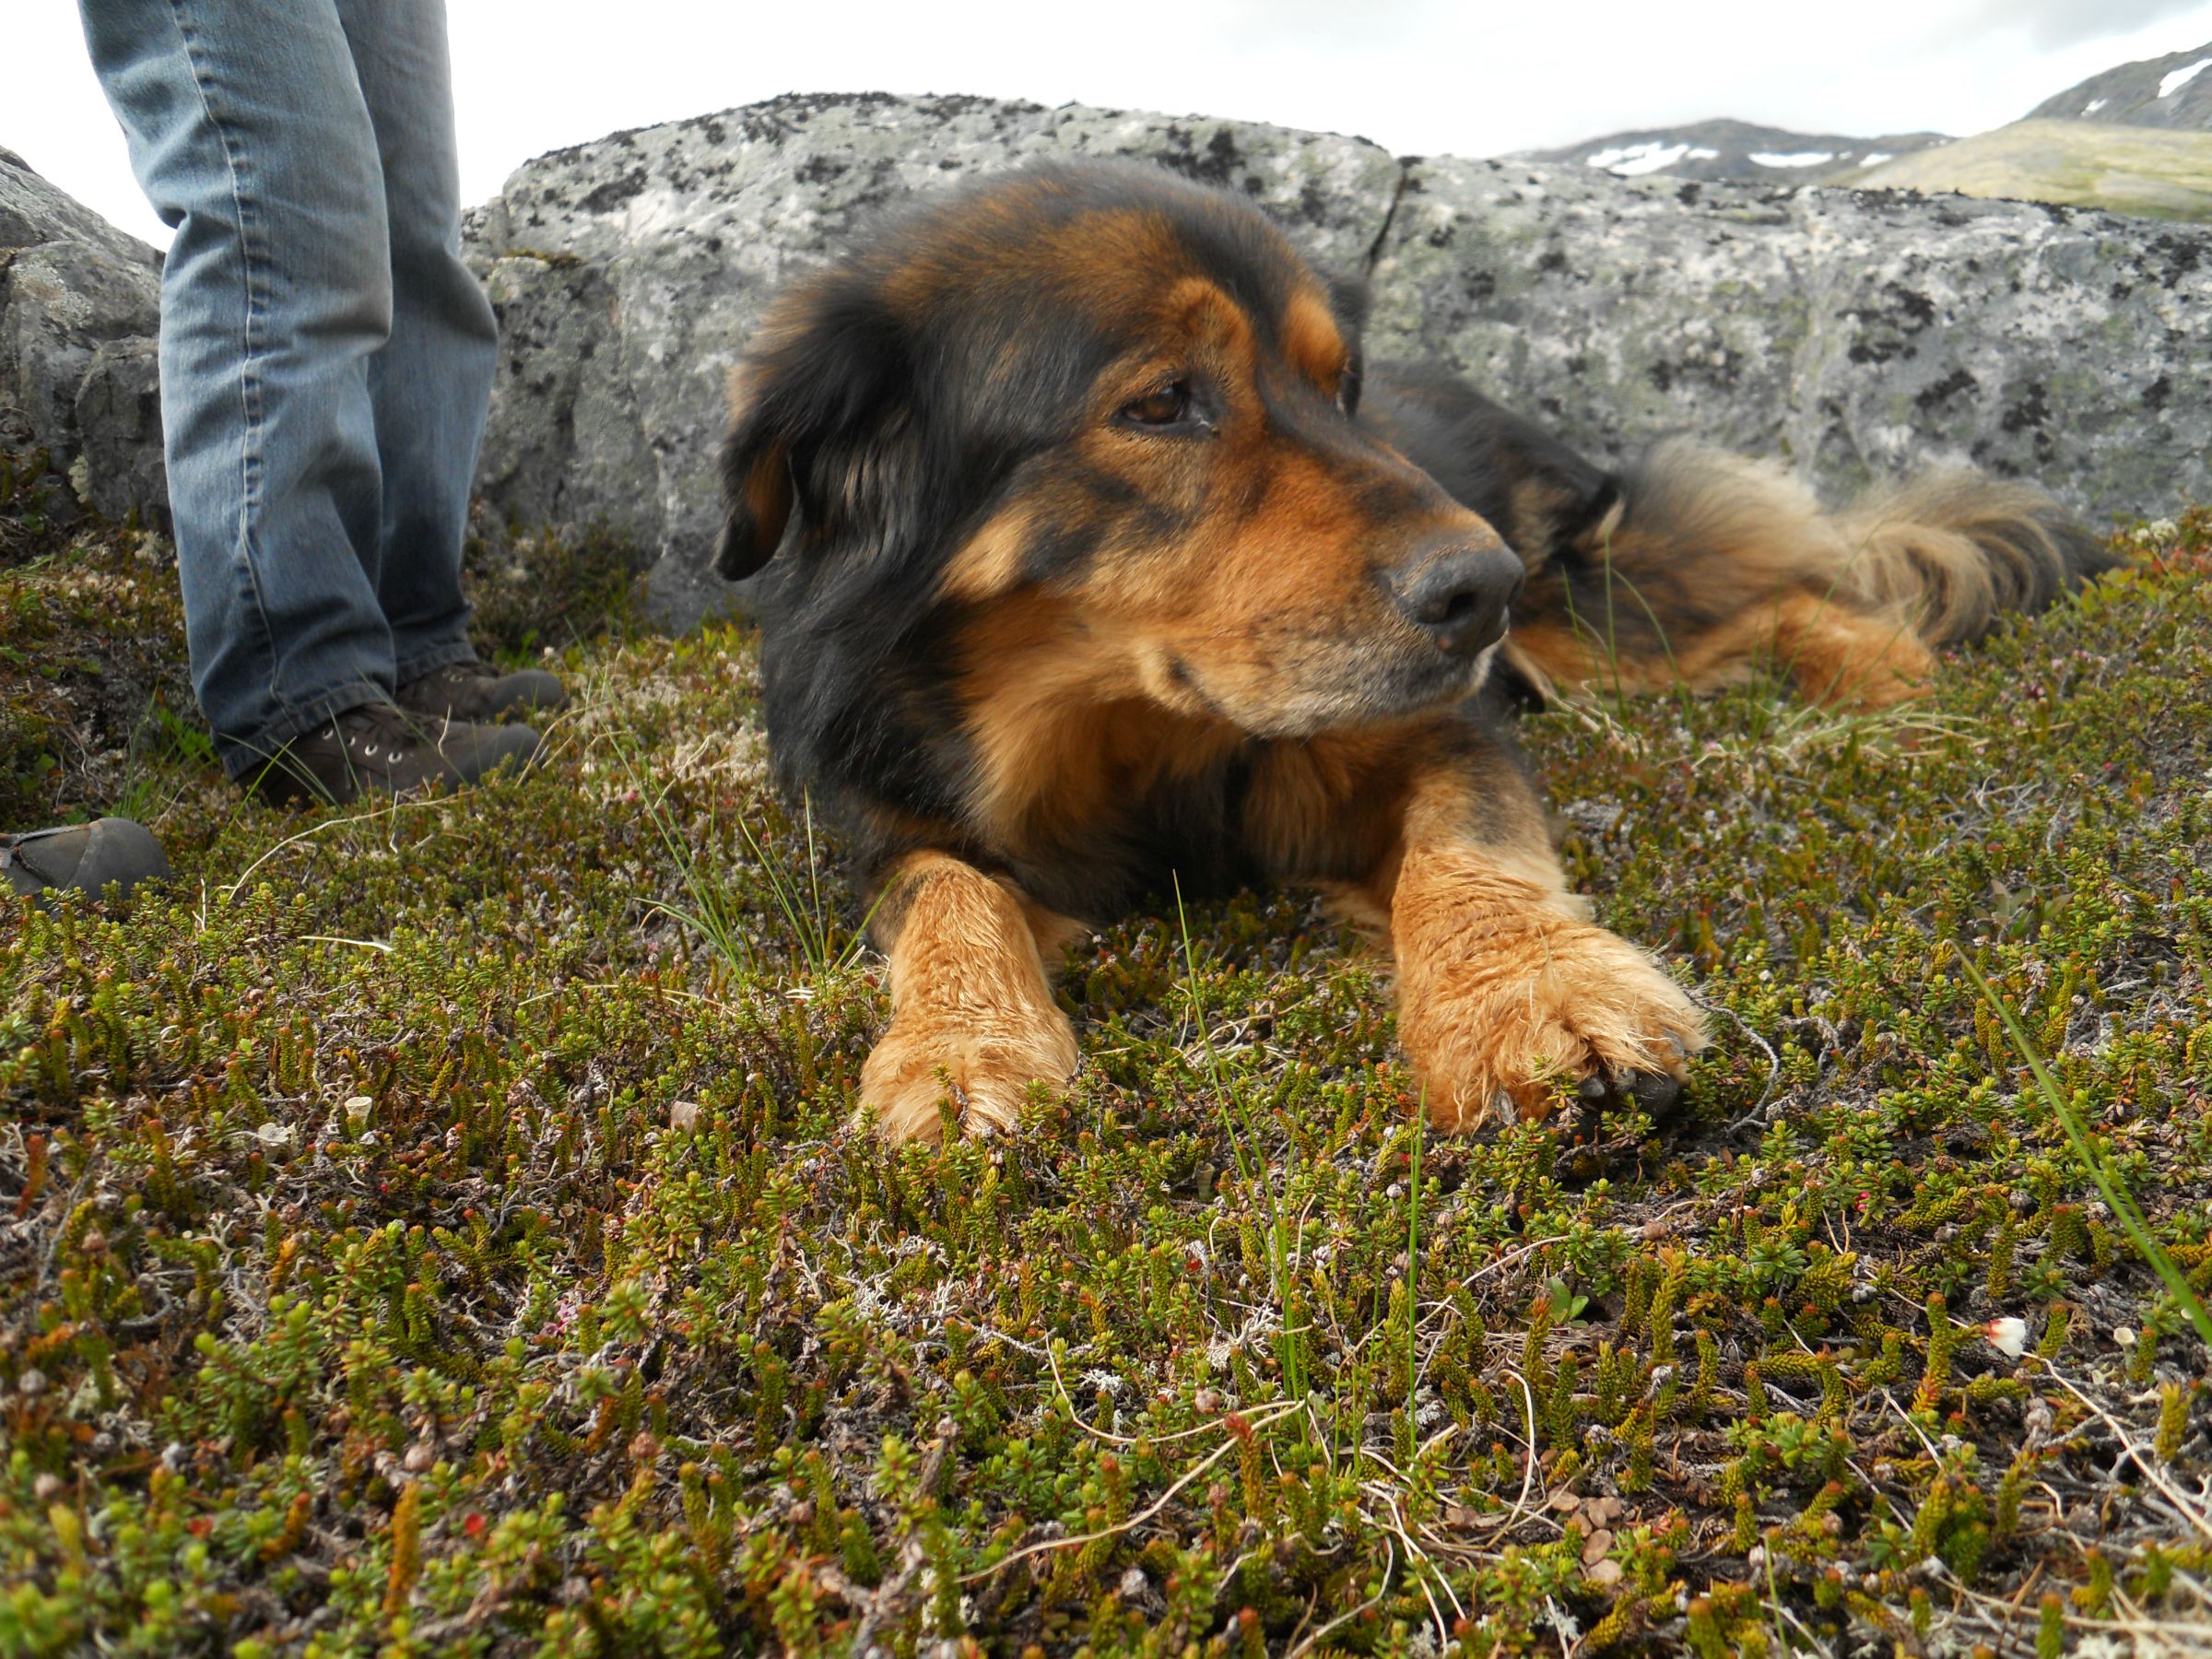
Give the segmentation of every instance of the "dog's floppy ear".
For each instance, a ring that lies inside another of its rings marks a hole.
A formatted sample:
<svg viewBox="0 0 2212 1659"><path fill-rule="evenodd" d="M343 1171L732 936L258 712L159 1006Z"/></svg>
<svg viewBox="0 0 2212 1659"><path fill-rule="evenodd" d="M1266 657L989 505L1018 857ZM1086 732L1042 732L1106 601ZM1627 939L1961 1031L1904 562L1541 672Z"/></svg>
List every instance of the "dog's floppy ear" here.
<svg viewBox="0 0 2212 1659"><path fill-rule="evenodd" d="M716 568L726 579L742 579L770 561L791 528L794 548L844 547L877 555L908 547L922 537L930 470L921 453L926 423L917 418L906 332L876 296L865 273L841 271L795 291L764 326L762 343L732 379L736 418L720 455L724 522L716 550Z"/></svg>
<svg viewBox="0 0 2212 1659"><path fill-rule="evenodd" d="M794 499L788 441L770 429L757 400L739 416L722 448L720 465L724 520L715 546L715 570L726 580L738 581L756 573L773 555L782 539ZM741 395L736 377L733 377L733 401Z"/></svg>
<svg viewBox="0 0 2212 1659"><path fill-rule="evenodd" d="M1324 276L1330 297L1331 308L1340 326L1347 335L1355 335L1363 330L1369 315L1371 294L1365 278L1339 271L1328 271Z"/></svg>
<svg viewBox="0 0 2212 1659"><path fill-rule="evenodd" d="M1370 310L1370 291L1364 279L1338 272L1330 272L1324 277L1331 299L1331 309L1348 347L1348 359L1340 387L1339 398L1347 417L1357 418L1366 378L1366 357L1362 335Z"/></svg>

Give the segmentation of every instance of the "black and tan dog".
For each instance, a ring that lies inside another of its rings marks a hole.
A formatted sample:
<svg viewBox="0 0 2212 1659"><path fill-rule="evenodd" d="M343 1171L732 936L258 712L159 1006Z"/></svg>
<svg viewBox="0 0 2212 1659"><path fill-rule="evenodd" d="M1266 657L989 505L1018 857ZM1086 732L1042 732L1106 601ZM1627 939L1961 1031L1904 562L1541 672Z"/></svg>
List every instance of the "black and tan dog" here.
<svg viewBox="0 0 2212 1659"><path fill-rule="evenodd" d="M893 1018L864 1069L864 1102L891 1139L934 1136L948 1097L971 1130L1011 1125L1031 1082L1063 1083L1078 1053L1047 975L1066 941L1149 897L1273 881L1324 884L1384 928L1395 960L1400 1036L1440 1127L1546 1112L1564 1093L1666 1092L1703 1038L1697 1007L1641 950L1595 924L1562 879L1540 797L1499 722L1507 689L1719 684L1777 658L1808 696L1875 705L1917 690L1936 646L1984 631L2001 607L2036 607L2099 562L2094 545L2039 490L1961 473L1930 477L1834 516L1775 469L1678 443L1610 474L1437 371L1363 359L1359 292L1322 279L1252 206L1153 170L1093 163L1036 168L928 199L841 263L782 295L735 382L719 569L733 579L763 568L765 714L779 772L852 830L879 902L873 931L889 959Z"/></svg>

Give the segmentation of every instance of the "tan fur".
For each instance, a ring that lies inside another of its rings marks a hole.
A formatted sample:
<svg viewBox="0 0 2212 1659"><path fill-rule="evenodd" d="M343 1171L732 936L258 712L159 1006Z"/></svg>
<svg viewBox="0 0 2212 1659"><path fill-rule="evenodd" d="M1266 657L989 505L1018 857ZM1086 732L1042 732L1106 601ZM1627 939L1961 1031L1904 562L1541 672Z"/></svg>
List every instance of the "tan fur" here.
<svg viewBox="0 0 2212 1659"><path fill-rule="evenodd" d="M1280 334L1281 350L1290 366L1333 398L1337 394L1347 354L1344 339L1325 299L1312 290L1302 289L1292 295L1285 309Z"/></svg>
<svg viewBox="0 0 2212 1659"><path fill-rule="evenodd" d="M1589 921L1587 903L1569 891L1555 857L1524 822L1505 841L1472 837L1463 828L1468 815L1454 800L1465 784L1445 776L1417 788L1406 812L1403 849L1372 891L1377 907L1385 910L1396 968L1400 1036L1437 1128L1465 1130L1487 1119L1541 1118L1552 1110L1556 1087L1596 1072L1685 1075L1685 1058L1705 1043L1701 1017L1685 994L1638 948Z"/></svg>
<svg viewBox="0 0 2212 1659"><path fill-rule="evenodd" d="M1510 659L1540 695L1550 696L1561 682L1627 695L1653 694L1679 683L1707 690L1743 681L1762 663L1771 662L1789 675L1800 692L1810 701L1863 709L1883 708L1924 694L1934 665L1931 655L1900 609L1869 613L1798 587L1773 598L1766 608L1747 608L1704 632L1686 636L1673 653L1611 652L1588 626L1579 630L1540 623L1514 630L1507 648Z"/></svg>
<svg viewBox="0 0 2212 1659"><path fill-rule="evenodd" d="M2034 485L1994 479L1969 469L1927 473L1867 496L1837 518L1837 529L1848 550L1848 582L1862 605L1908 614L1920 639L1936 645L1970 641L1989 630L2002 610L2030 608L2059 585L2068 560L2054 526L2059 523L2052 499Z"/></svg>
<svg viewBox="0 0 2212 1659"><path fill-rule="evenodd" d="M967 665L959 688L977 759L971 810L973 829L999 845L1024 850L1066 843L1166 771L1200 769L1239 740L1219 722L1168 707L1148 694L1144 660L1114 634L1080 625L1068 603L1043 594L1011 596L989 611L962 641Z"/></svg>
<svg viewBox="0 0 2212 1659"><path fill-rule="evenodd" d="M1033 525L1032 514L1018 506L991 519L948 559L943 579L943 592L952 597L975 603L1012 590L1020 581L1023 543Z"/></svg>
<svg viewBox="0 0 2212 1659"><path fill-rule="evenodd" d="M1255 765L1245 809L1245 827L1264 867L1293 876L1333 870L1347 877L1371 871L1387 854L1394 840L1413 758L1437 740L1439 722L1430 716L1367 730L1324 735L1300 745L1274 747L1264 752Z"/></svg>
<svg viewBox="0 0 2212 1659"><path fill-rule="evenodd" d="M1556 482L1536 476L1519 479L1509 488L1510 529L1515 551L1531 563L1550 556L1554 550L1552 526L1571 500L1571 493Z"/></svg>
<svg viewBox="0 0 2212 1659"><path fill-rule="evenodd" d="M1801 593L1786 596L1776 608L1772 651L1807 700L1860 709L1880 709L1922 696L1928 690L1935 661L1901 608L1892 606L1875 613L1860 612L1824 598Z"/></svg>
<svg viewBox="0 0 2212 1659"><path fill-rule="evenodd" d="M1738 682L1768 660L1783 667L1809 699L1857 707L1882 707L1922 693L1933 665L1931 647L1984 632L2001 609L2029 607L2060 585L2066 565L2054 503L2038 488L1959 471L1927 474L1830 514L1803 483L1780 466L1677 441L1659 445L1637 469L1631 507L1611 512L1581 547L1578 557L1605 570L1612 596L1596 613L1516 626L1508 656L1541 693L1559 685L1643 694L1682 683L1702 689ZM1695 612L1718 618L1694 625L1683 619Z"/></svg>
<svg viewBox="0 0 2212 1659"><path fill-rule="evenodd" d="M924 852L905 858L890 877L896 900L878 912L877 939L888 955L893 1018L863 1066L862 1100L886 1138L895 1143L937 1139L947 1098L962 1128L972 1133L1002 1132L1014 1127L1032 1081L1059 1086L1072 1075L1078 1056L1071 1025L1053 999L1040 947L1041 936L1059 954L1074 925L1043 911L1018 891L948 855Z"/></svg>

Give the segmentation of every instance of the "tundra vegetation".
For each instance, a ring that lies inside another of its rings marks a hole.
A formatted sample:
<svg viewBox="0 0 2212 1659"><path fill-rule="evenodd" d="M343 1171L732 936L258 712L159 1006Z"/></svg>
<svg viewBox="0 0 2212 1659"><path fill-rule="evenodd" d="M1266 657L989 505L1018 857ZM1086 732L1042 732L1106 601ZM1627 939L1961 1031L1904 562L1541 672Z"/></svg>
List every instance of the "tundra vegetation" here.
<svg viewBox="0 0 2212 1659"><path fill-rule="evenodd" d="M2212 1359L2189 1307L2212 1293L2212 512L2117 533L2135 562L2077 601L1947 661L1933 700L1873 719L1822 713L1763 682L1704 700L1594 700L1529 720L1524 734L1564 817L1568 865L1612 926L1657 947L1711 1003L1714 1037L1677 1121L1550 1122L1447 1139L1419 1127L1377 958L1300 893L1153 908L1088 941L1059 982L1083 1033L1081 1074L1010 1137L893 1153L849 1124L861 1060L887 1006L832 841L767 783L746 629L567 632L550 595L620 593L619 553L541 541L477 572L502 648L554 655L582 693L538 771L463 796L299 816L242 805L213 774L183 688L172 580L136 529L48 520L37 468L16 465L0 502L0 794L15 824L126 802L163 833L180 878L120 917L84 902L0 907L0 1650L12 1653L1644 1653L2199 1652L2212 1640Z"/></svg>

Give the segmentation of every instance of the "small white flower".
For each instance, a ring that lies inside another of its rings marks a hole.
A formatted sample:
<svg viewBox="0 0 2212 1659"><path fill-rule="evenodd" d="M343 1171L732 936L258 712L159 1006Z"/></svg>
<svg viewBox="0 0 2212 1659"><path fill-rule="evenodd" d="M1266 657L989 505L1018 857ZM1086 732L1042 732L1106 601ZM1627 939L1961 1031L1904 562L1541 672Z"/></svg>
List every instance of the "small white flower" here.
<svg viewBox="0 0 2212 1659"><path fill-rule="evenodd" d="M1987 1342L2009 1358L2017 1359L2022 1356L2026 1347L2027 1325L2023 1319L2007 1316L1988 1321L1984 1328Z"/></svg>

